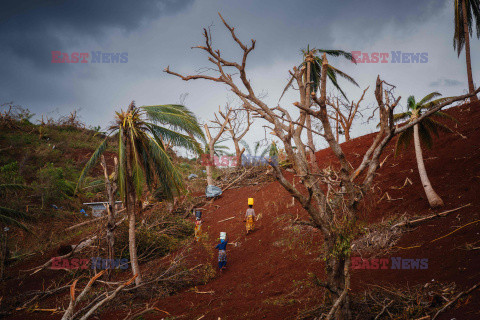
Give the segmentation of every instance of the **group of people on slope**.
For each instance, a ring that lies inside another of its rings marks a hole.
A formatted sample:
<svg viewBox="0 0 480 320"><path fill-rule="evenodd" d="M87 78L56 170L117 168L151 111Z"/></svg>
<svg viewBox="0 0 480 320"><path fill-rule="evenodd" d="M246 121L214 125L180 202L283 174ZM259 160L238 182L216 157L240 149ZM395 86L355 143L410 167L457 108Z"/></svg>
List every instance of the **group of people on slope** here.
<svg viewBox="0 0 480 320"><path fill-rule="evenodd" d="M228 243L228 238L224 232L221 232L220 243L216 245L215 249L218 249L218 265L220 272L226 268L227 260L226 248ZM246 232L247 235L254 230L255 226L255 220L256 216L253 207L253 199L249 199L249 204L245 214ZM197 215L195 223L195 240L198 242L200 239L202 221L201 220L201 215Z"/></svg>

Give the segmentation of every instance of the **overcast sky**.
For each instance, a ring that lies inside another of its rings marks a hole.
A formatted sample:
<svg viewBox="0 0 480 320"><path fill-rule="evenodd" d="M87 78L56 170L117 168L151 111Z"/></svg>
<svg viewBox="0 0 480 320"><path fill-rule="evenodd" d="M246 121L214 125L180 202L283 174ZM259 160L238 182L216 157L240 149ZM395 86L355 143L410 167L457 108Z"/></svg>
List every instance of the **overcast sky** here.
<svg viewBox="0 0 480 320"><path fill-rule="evenodd" d="M223 85L200 80L185 82L162 71L167 66L180 73L192 73L209 64L204 53L190 48L203 42L202 28L211 26L215 46L221 48L226 57L238 57L239 52L217 16L218 11L235 27L239 37L247 42L253 37L257 42L256 48L249 56L248 73L256 91L266 94L265 101L274 107L288 79L288 70L301 62L300 50L308 45L319 48L367 52L389 52L388 63L353 63L334 58L328 59L331 63L355 78L360 85L360 89L341 81L349 99L357 100L364 88L370 86L364 105L374 104L373 87L378 74L386 81L397 86L396 93L402 96L402 101L412 94L419 98L435 90L445 95L466 94L467 82L464 52L458 57L453 48L453 0L353 0L331 1L241 0L152 0L134 1L112 0L1 0L0 15L0 103L11 101L28 108L38 116L45 115L56 117L80 108L81 119L89 125L100 125L104 128L111 121L115 110L125 108L132 99L139 105L178 103L182 94L189 93L184 102L202 121L213 120L213 112L228 101L234 101L234 95ZM52 51L89 53L88 63L52 63ZM429 54L427 63L392 63L391 51ZM127 63L91 63L93 50L108 53L128 53ZM475 37L471 43L474 81L480 84L480 42ZM258 121L246 138L250 144L264 136L262 122ZM353 132L354 136L373 131L376 124L359 125ZM297 99L293 90L283 98L281 104L288 107Z"/></svg>

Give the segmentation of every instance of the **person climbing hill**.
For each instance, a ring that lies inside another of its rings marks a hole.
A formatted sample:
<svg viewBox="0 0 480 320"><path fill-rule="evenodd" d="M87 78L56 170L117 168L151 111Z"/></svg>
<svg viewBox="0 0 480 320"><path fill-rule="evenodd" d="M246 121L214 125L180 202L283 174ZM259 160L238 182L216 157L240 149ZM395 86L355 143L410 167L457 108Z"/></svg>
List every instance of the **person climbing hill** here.
<svg viewBox="0 0 480 320"><path fill-rule="evenodd" d="M228 243L228 239L224 233L223 237L221 233L220 242L215 248L219 250L218 253L218 266L220 270L221 271L225 269L226 268L227 260L226 247Z"/></svg>
<svg viewBox="0 0 480 320"><path fill-rule="evenodd" d="M195 217L196 215L195 224L194 232L195 240L196 242L200 241L201 233L202 219L201 221L202 212L199 210L195 210Z"/></svg>
<svg viewBox="0 0 480 320"><path fill-rule="evenodd" d="M195 226L194 230L195 240L196 242L200 241L201 232L201 228L202 224L201 218L197 217L195 222Z"/></svg>
<svg viewBox="0 0 480 320"><path fill-rule="evenodd" d="M246 211L245 217L246 225L246 233L248 234L249 232L254 230L255 224L255 212L253 208L253 204L248 204L249 208Z"/></svg>

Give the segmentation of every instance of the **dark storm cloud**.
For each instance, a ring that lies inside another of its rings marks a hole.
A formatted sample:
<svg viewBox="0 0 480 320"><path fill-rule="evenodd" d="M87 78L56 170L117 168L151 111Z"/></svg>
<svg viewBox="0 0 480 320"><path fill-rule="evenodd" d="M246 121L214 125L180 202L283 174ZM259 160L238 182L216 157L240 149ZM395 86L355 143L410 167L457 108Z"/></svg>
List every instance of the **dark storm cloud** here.
<svg viewBox="0 0 480 320"><path fill-rule="evenodd" d="M430 21L446 7L446 0L404 0L400 1L364 0L321 1L317 0L292 1L256 0L144 0L140 1L104 0L22 0L2 1L0 12L0 102L13 101L28 107L38 115L58 108L61 114L80 107L88 124L106 124L115 110L134 99L140 104L176 102L181 93L190 92L188 104L202 119L209 119L215 108L227 100L224 86L203 82L183 82L161 71L169 64L173 70L185 73L195 72L198 68L210 66L204 54L197 50L190 50L191 46L202 44L202 27L212 26L215 47L221 48L225 58L237 59L240 52L219 19L217 12L221 13L235 29L239 37L246 42L253 38L257 40L256 50L249 57L248 65L257 91L266 90L275 104L280 94L271 88L283 88L288 77L288 70L301 59L300 50L308 45L319 48L367 51L369 45L380 39L376 46L396 50L407 49L392 47L396 42L385 41L382 30L393 30L392 39L400 35L413 38L426 21ZM128 64L51 64L51 53L54 49L69 53L102 50L112 52L128 52ZM348 73L363 70L358 79L374 80L377 75L364 72L368 66L352 66L335 59L335 64ZM436 47L427 39L418 43L433 53ZM443 33L443 37L450 47L452 34ZM432 75L432 79L442 79L442 71ZM397 81L399 73L390 73ZM435 21L439 25L445 25L444 21Z"/></svg>
<svg viewBox="0 0 480 320"><path fill-rule="evenodd" d="M108 38L108 31L117 28L127 32L134 30L143 23L164 15L175 13L191 4L194 0L165 0L161 1L155 0L129 1L107 0L69 0L30 0L24 1L8 0L2 2L0 18L0 42L2 46L0 54L9 56L16 59L20 58L32 63L37 67L49 68L51 64L45 62L51 60L51 51L64 49L69 46L78 44L85 36L97 39ZM88 51L92 48L84 48Z"/></svg>

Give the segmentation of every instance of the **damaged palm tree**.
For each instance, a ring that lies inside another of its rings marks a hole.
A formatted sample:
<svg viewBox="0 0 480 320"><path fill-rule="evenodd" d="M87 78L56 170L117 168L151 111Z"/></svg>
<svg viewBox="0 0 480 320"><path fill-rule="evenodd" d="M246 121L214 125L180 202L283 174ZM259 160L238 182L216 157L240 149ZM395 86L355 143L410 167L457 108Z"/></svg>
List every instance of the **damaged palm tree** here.
<svg viewBox="0 0 480 320"><path fill-rule="evenodd" d="M354 169L347 160L341 146L334 136L329 120L326 101L327 59L325 53L322 58L323 67L320 79L320 97L313 91L311 97L314 104L310 108L310 99L307 95L306 82L303 76L307 69L294 67L290 73L298 86L299 100L292 104L301 111L295 120L288 110L280 106L270 108L257 94L253 88L247 74L246 63L248 55L255 47L255 40L251 40L251 44L245 45L237 36L234 29L220 16L223 23L242 52L240 62L226 60L219 50L213 48L210 33L204 28L205 44L195 47L206 52L216 71L215 75L198 74L185 76L170 70L167 66L165 71L186 81L198 79L203 79L224 84L242 100L244 108L270 123L270 128L283 143L288 160L294 165L295 173L303 187L298 188L284 176L284 172L274 163L270 163L274 169L274 175L280 183L302 206L308 213L311 219L310 224L322 231L324 240L326 280L322 285L330 291L332 299L332 306L326 319L351 319L348 294L350 283L350 275L349 271L351 242L355 234L359 205L370 192L383 150L394 136L406 130L435 112L455 101L462 100L472 95L471 93L446 100L413 121L402 127L394 127L393 112L400 98L394 99L391 91L383 88L388 85L378 77L376 83L375 95L377 100L381 126L372 143L364 155L361 164ZM339 169L328 171L311 168L302 136L302 132L306 127L306 114L319 120L323 126L323 132L311 131L324 139L332 150L339 164Z"/></svg>
<svg viewBox="0 0 480 320"><path fill-rule="evenodd" d="M191 133L199 138L204 136L194 115L186 107L179 105L163 105L136 107L133 101L126 111L117 112L114 125L109 128L109 134L92 155L79 177L77 188L82 184L88 171L94 166L107 147L110 136L116 136L118 140L118 159L119 163L118 176L119 191L128 215L129 227L129 243L130 261L137 286L141 283L142 279L138 262L135 237L135 220L140 208L140 198L145 188L160 194L164 199L172 199L179 194L183 186L182 178L167 152L164 143L165 142L199 153L200 148L197 142L187 135Z"/></svg>
<svg viewBox="0 0 480 320"><path fill-rule="evenodd" d="M434 112L431 117L415 125L411 128L403 132L399 135L395 149L395 156L402 145L405 149L409 146L413 136L418 170L424 191L427 197L430 207L434 208L443 206L444 203L440 196L434 190L428 177L423 158L421 144L425 144L430 149L433 143L432 134L438 137L438 131L449 132L453 131L444 124L435 120L439 118L454 120L454 118L443 112ZM395 114L393 119L396 121L405 120L412 121L421 116L422 112L430 109L449 98L442 98L431 101L441 95L437 92L433 92L425 96L421 101L416 102L414 96L410 96L407 100L407 111L403 113Z"/></svg>

